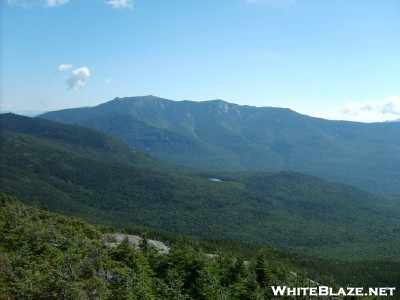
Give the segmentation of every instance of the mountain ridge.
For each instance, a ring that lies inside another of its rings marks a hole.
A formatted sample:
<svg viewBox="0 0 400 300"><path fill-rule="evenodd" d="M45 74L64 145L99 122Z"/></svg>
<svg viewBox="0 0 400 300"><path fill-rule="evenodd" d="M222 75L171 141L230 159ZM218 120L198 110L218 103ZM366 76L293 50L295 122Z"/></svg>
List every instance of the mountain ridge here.
<svg viewBox="0 0 400 300"><path fill-rule="evenodd" d="M146 167L146 163L110 160L107 155L88 155L82 152L80 146L66 147L48 137L37 136L37 132L43 132L43 124L56 128L55 132L66 131L66 126L74 131L95 132L89 129L42 120L34 118L30 120L29 132L8 131L4 130L0 133L2 171L0 190L8 194L18 196L24 203L35 203L40 207L47 207L52 211L82 216L89 221L106 225L144 226L166 231L208 238L222 238L276 246L326 257L338 257L352 259L376 257L391 258L398 256L400 247L398 219L400 215L400 207L356 188L308 175L293 172L241 173L202 171L175 174L171 171ZM9 129L20 130L18 126L11 127L11 120L17 123L26 119L12 117L8 122ZM92 138L104 139L104 133L99 133ZM217 178L221 181L213 181L209 179ZM37 123L40 130L33 128ZM86 139L78 139L82 144Z"/></svg>
<svg viewBox="0 0 400 300"><path fill-rule="evenodd" d="M345 183L349 183L369 191L400 194L400 185L397 178L400 178L400 122L368 124L344 121L331 121L302 115L286 108L242 106L218 100L200 102L188 101L174 101L153 96L118 98L91 108L71 109L45 113L38 117L70 124L74 124L97 129L115 136L132 146L159 159L194 168L213 170L246 171L266 171L285 170L303 172Z"/></svg>
<svg viewBox="0 0 400 300"><path fill-rule="evenodd" d="M187 168L178 166L156 159L137 150L115 137L94 129L79 126L69 125L44 119L40 119L10 113L0 114L0 127L2 131L18 132L30 136L42 139L63 150L71 150L79 153L79 155L86 156L135 165L135 166L175 173L185 173L191 171Z"/></svg>

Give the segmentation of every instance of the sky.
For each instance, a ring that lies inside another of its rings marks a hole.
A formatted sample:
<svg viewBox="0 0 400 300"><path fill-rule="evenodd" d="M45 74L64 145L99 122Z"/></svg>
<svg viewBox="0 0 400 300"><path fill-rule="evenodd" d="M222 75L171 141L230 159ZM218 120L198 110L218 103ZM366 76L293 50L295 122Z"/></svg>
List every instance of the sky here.
<svg viewBox="0 0 400 300"><path fill-rule="evenodd" d="M36 111L41 112L68 108L97 105L118 97L152 95L173 100L193 100L197 101L219 99L242 105L278 107L288 107L300 113L323 118L370 122L400 119L400 0L133 0L1 0L0 73L0 110L4 112Z"/></svg>

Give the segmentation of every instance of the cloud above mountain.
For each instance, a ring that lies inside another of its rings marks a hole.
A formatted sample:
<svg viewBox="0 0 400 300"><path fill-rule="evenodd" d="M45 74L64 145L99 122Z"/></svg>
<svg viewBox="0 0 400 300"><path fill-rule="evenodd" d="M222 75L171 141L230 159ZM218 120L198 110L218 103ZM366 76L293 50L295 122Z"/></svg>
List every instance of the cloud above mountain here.
<svg viewBox="0 0 400 300"><path fill-rule="evenodd" d="M76 68L73 69L73 65L69 64L61 64L55 69L55 74L63 73L67 72L71 74L69 76L65 78L65 81L69 89L78 89L83 88L85 84L91 73L89 68L85 66ZM72 69L74 70L70 71L68 71Z"/></svg>
<svg viewBox="0 0 400 300"><path fill-rule="evenodd" d="M361 122L376 122L393 121L400 118L400 96L392 96L384 99L354 102L350 102L344 105L316 106L312 108L304 109L300 109L292 105L291 109L301 113L315 117L317 117L334 120L343 120Z"/></svg>
<svg viewBox="0 0 400 300"><path fill-rule="evenodd" d="M393 115L400 116L400 97L395 96L393 97L388 97L387 99L376 101L355 102L347 104L344 108L342 112L346 115L353 115L351 116L366 114L375 113L373 114Z"/></svg>
<svg viewBox="0 0 400 300"><path fill-rule="evenodd" d="M66 77L66 82L70 90L71 89L77 89L82 88L85 84L87 79L90 75L90 71L89 68L85 67L82 67L75 69L72 71L72 75L67 78Z"/></svg>

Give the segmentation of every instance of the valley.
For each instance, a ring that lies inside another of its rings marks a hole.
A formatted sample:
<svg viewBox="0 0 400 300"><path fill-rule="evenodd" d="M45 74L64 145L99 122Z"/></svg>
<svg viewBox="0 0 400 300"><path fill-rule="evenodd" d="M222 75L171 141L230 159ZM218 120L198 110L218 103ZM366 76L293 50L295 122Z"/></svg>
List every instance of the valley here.
<svg viewBox="0 0 400 300"><path fill-rule="evenodd" d="M98 138L90 129L13 115L2 115L7 118L8 130L1 134L3 167L1 182L2 192L16 196L26 203L33 203L57 212L78 215L92 222L118 226L141 226L204 238L221 238L280 247L325 258L358 259L393 259L399 256L400 208L397 204L362 190L305 174L285 171L277 172L242 172L202 171L174 166L149 157L102 133L98 133ZM32 130L37 122L42 125L45 121L47 126L53 126L53 131ZM29 126L11 126L29 121ZM84 137L88 135L93 138L89 144ZM208 178L217 178L221 181L212 181ZM75 131L74 135L68 134L68 130Z"/></svg>
<svg viewBox="0 0 400 300"><path fill-rule="evenodd" d="M229 1L61 0L5 0L0 6L0 300L393 300L400 299L400 1L233 0Z"/></svg>
<svg viewBox="0 0 400 300"><path fill-rule="evenodd" d="M154 157L177 164L199 169L234 171L293 171L311 174L320 177L353 185L372 192L400 194L400 186L398 180L400 176L400 122L372 123L368 124L355 122L333 121L309 117L284 108L242 106L219 100L198 102L190 101L174 101L152 96L118 98L96 106L48 112L38 117L59 122L94 128L117 137L133 147Z"/></svg>
<svg viewBox="0 0 400 300"><path fill-rule="evenodd" d="M290 285L307 282L307 274L312 274L313 280L334 286L340 286L352 282L361 286L377 285L398 286L398 258L400 254L400 197L389 188L376 194L350 185L298 171L203 170L160 160L130 146L115 136L90 128L11 114L1 114L1 167L0 192L16 197L25 204L16 211L35 209L35 214L59 213L73 219L77 216L95 225L96 230L108 234L119 232L143 235L170 245L181 245L199 259L198 253L218 253L254 263L263 256L268 262L268 269ZM153 281L170 279L156 279L153 272L164 278L165 274L158 273L152 257L146 255L139 260L146 260L150 268L148 287L153 286ZM107 293L114 293L111 283L97 268L95 275ZM260 283L257 290L242 292L249 294L269 290ZM4 201L13 207L22 205L2 195ZM196 293L198 286L187 287L181 291ZM20 264L18 260L5 256L13 264ZM33 280L29 277L20 277L21 282ZM251 269L247 269L243 276L251 276ZM114 263L104 260L111 270ZM86 254L79 255L81 265ZM3 251L11 251L3 244ZM159 293L149 289L149 294ZM36 236L43 233L31 233ZM220 282L226 289L226 283ZM227 294L235 292L226 290Z"/></svg>

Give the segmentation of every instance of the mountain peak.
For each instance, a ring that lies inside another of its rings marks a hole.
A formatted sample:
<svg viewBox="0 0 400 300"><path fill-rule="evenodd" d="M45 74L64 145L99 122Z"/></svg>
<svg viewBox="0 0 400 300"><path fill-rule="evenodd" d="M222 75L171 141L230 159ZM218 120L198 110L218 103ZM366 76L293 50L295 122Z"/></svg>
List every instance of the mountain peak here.
<svg viewBox="0 0 400 300"><path fill-rule="evenodd" d="M399 122L368 124L324 120L299 114L287 108L245 106L231 103L218 99L207 101L174 101L149 95L137 97L119 98L92 108L79 109L47 113L40 117L72 124L77 124L98 129L116 136L135 148L160 159L179 164L203 169L236 170L294 170L345 182L351 181L354 185L374 191L396 192L400 190L396 180L399 176L400 152ZM361 153L359 149L369 149ZM375 144L371 148L371 140Z"/></svg>
<svg viewBox="0 0 400 300"><path fill-rule="evenodd" d="M117 97L110 101L145 101L160 100L164 100L173 101L167 99L152 95L143 95L145 96L140 96L122 97ZM105 104L104 102L103 104Z"/></svg>

